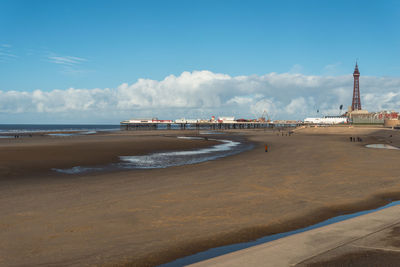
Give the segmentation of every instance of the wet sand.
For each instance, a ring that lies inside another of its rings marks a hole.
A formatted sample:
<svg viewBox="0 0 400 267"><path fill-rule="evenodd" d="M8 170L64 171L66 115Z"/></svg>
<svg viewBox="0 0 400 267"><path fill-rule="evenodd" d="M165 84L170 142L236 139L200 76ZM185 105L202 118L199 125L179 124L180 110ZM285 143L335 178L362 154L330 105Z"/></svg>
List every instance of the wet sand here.
<svg viewBox="0 0 400 267"><path fill-rule="evenodd" d="M183 135L187 134L197 136L198 132L194 131L182 132L178 131L174 132L161 131L156 133L147 131L145 132L115 132L91 135L61 136L48 136L52 133L34 133L31 138L26 134L17 139L0 139L0 179L43 176L49 176L54 175L52 168L66 169L76 166L104 166L108 164L120 162L119 156L145 155L155 151L188 150L203 147L207 147L218 143L214 141L196 140L177 140L177 136Z"/></svg>
<svg viewBox="0 0 400 267"><path fill-rule="evenodd" d="M158 150L188 149L199 146L208 146L207 141L191 140L180 140L163 136L172 132L135 133L134 136L120 134L46 139L0 140L0 252L0 265L8 266L29 265L109 265L146 266L159 264L212 247L250 240L266 235L295 229L344 213L376 207L400 196L399 151L364 148L366 143L386 143L400 147L400 136L399 132L377 128L365 128L330 127L299 129L291 136L277 136L277 132L258 130L237 131L256 144L253 150L229 157L202 163L164 169L120 171L109 173L95 173L70 176L57 174L48 171L49 166L61 168L87 164L93 165L116 159L122 153L146 153ZM361 136L364 142L349 142L349 136ZM269 152L263 152L266 142L269 146Z"/></svg>

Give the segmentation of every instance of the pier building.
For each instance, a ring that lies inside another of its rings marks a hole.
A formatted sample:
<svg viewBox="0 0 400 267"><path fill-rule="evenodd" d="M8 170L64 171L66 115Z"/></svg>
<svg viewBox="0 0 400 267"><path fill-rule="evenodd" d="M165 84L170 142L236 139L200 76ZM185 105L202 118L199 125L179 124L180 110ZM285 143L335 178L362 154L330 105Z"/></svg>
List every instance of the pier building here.
<svg viewBox="0 0 400 267"><path fill-rule="evenodd" d="M216 120L214 116L210 119L188 119L166 120L160 120L156 118L148 119L133 119L121 121L120 124L122 130L142 130L171 129L194 129L198 130L203 129L217 130L240 129L249 129L283 127L295 127L303 123L300 121L268 121L257 119L250 120L242 119L235 120L235 117L220 117Z"/></svg>

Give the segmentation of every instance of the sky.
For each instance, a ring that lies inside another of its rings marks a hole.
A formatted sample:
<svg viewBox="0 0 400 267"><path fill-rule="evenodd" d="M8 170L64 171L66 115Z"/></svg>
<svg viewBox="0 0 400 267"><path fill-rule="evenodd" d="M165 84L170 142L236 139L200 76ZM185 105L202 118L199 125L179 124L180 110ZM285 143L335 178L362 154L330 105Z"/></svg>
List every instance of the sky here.
<svg viewBox="0 0 400 267"><path fill-rule="evenodd" d="M192 118L207 118L212 115L251 118L259 117L265 109L272 119L303 119L310 116L339 115L339 105L351 106L352 74L357 59L361 73L360 84L362 106L372 112L384 109L400 111L400 1L236 1L208 0L131 1L75 0L41 1L0 0L0 123L98 123L117 124L122 120L141 117L157 117L161 119Z"/></svg>

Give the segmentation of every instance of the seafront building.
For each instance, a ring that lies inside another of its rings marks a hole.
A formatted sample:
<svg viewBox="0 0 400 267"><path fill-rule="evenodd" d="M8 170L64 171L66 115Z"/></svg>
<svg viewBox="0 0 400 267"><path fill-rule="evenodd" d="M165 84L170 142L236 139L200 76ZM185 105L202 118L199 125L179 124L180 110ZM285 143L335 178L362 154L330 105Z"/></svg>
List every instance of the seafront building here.
<svg viewBox="0 0 400 267"><path fill-rule="evenodd" d="M358 124L371 125L382 125L385 127L400 127L399 113L394 111L389 111L369 112L362 108L361 102L360 85L360 73L357 61L355 67L353 74L353 90L352 103L349 107L347 112L342 115L338 116L326 116L322 118L306 118L304 121L305 124L344 124L348 123L356 125Z"/></svg>
<svg viewBox="0 0 400 267"><path fill-rule="evenodd" d="M304 123L307 124L343 124L348 123L348 118L345 116L326 116L322 118L308 118L304 119Z"/></svg>
<svg viewBox="0 0 400 267"><path fill-rule="evenodd" d="M360 85L359 81L360 75L357 62L353 74L354 80L352 104L348 111L347 116L352 124L368 124L383 125L387 127L392 127L400 125L399 117L399 113L394 111L390 111L368 112L367 110L363 110L361 104Z"/></svg>

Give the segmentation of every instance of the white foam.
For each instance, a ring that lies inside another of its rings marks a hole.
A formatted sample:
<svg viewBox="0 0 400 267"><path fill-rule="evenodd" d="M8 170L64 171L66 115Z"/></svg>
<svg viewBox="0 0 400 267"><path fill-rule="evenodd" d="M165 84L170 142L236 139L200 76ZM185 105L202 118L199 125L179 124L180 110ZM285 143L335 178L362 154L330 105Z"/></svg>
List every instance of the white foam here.
<svg viewBox="0 0 400 267"><path fill-rule="evenodd" d="M97 171L108 169L117 169L121 168L134 169L142 169L163 168L203 162L216 159L241 152L244 149L233 149L242 143L229 140L225 140L207 139L210 140L221 142L220 143L211 147L194 150L184 151L180 151L162 152L139 156L120 156L121 163L107 165L102 168L77 166L66 169L61 169L53 168L52 170L60 173L69 174L78 174L86 172ZM181 137L184 139L191 139L194 137ZM203 137L198 139L204 139Z"/></svg>
<svg viewBox="0 0 400 267"><path fill-rule="evenodd" d="M83 135L88 135L95 134L98 132L96 131L88 131L84 132L79 133Z"/></svg>
<svg viewBox="0 0 400 267"><path fill-rule="evenodd" d="M212 131L200 131L199 133L203 135L209 135L220 134L224 134L222 132Z"/></svg>
<svg viewBox="0 0 400 267"><path fill-rule="evenodd" d="M176 137L179 139L197 140L204 140L204 138L200 137L193 137L181 136Z"/></svg>
<svg viewBox="0 0 400 267"><path fill-rule="evenodd" d="M150 155L146 156L120 156L120 158L123 162L124 161L132 163L143 164L143 163L152 164L156 162L156 161L153 155Z"/></svg>
<svg viewBox="0 0 400 267"><path fill-rule="evenodd" d="M240 144L239 142L236 142L228 140L217 140L223 143L209 148L205 148L197 150L189 151L182 151L170 152L158 153L158 155L163 156L173 156L192 155L204 154L222 151L227 151Z"/></svg>
<svg viewBox="0 0 400 267"><path fill-rule="evenodd" d="M73 133L51 133L46 135L48 135L48 136L63 137L73 136L77 134Z"/></svg>
<svg viewBox="0 0 400 267"><path fill-rule="evenodd" d="M204 148L195 150L183 151L176 151L155 153L147 155L139 156L120 156L121 161L125 163L124 167L145 168L161 168L189 164L197 163L218 158L224 156L223 153L231 150L240 144L240 142L233 141L229 140L224 140L208 139L211 140L218 141L222 143L208 148Z"/></svg>

